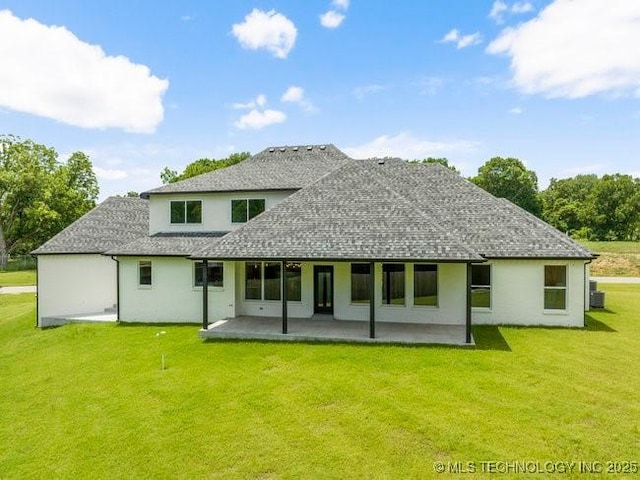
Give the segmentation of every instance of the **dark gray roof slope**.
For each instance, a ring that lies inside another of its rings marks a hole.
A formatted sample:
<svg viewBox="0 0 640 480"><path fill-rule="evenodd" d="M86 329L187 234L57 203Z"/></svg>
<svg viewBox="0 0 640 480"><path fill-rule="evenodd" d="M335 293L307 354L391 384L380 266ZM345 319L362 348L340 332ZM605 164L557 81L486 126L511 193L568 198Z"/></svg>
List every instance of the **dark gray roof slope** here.
<svg viewBox="0 0 640 480"><path fill-rule="evenodd" d="M371 170L379 167L376 161L354 161L310 186L299 191L217 242L193 253L193 257L226 258L321 259L365 260L369 259L386 260L478 261L483 259L452 235L442 226L423 214L409 201L388 187L371 174Z"/></svg>
<svg viewBox="0 0 640 480"><path fill-rule="evenodd" d="M399 160L388 160L382 166L376 161L355 161L291 196L217 242L195 252L193 256L213 258L348 259L459 261L472 261L484 258L592 258L591 253L572 241L566 236L508 201L494 197L458 175L439 165L410 164Z"/></svg>
<svg viewBox="0 0 640 480"><path fill-rule="evenodd" d="M370 171L376 178L407 199L428 216L445 228L456 238L483 256L489 258L592 258L591 252L574 242L569 237L505 199L496 198L462 177L439 165L424 165L401 162L391 162Z"/></svg>
<svg viewBox="0 0 640 480"><path fill-rule="evenodd" d="M31 253L38 255L47 254L80 253L103 253L110 249L138 238L148 235L149 223L149 209L147 200L136 198L109 197L95 208L63 230L44 244Z"/></svg>
<svg viewBox="0 0 640 480"><path fill-rule="evenodd" d="M108 255L129 256L178 256L185 257L189 256L194 252L216 242L228 232L191 232L179 233L170 232L166 233L159 233L138 239L124 245L119 246L107 252Z"/></svg>
<svg viewBox="0 0 640 480"><path fill-rule="evenodd" d="M238 164L181 181L159 187L143 193L142 197L147 198L151 194L185 193L198 192L275 190L296 190L304 187L314 182L327 173L344 165L352 159L332 145L299 146L271 147Z"/></svg>

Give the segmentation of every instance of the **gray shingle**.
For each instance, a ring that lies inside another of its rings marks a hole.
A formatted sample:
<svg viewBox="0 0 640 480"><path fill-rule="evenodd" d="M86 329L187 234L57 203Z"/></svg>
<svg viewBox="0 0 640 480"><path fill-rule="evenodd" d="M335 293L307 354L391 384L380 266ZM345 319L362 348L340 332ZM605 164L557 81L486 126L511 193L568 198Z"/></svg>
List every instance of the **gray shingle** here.
<svg viewBox="0 0 640 480"><path fill-rule="evenodd" d="M31 253L35 255L73 253L102 253L117 246L147 235L149 230L149 212L148 201L138 198L110 197Z"/></svg>
<svg viewBox="0 0 640 480"><path fill-rule="evenodd" d="M131 256L180 256L185 257L189 256L194 252L216 242L228 232L187 232L183 233L173 232L167 232L141 238L115 248L106 252L108 255Z"/></svg>
<svg viewBox="0 0 640 480"><path fill-rule="evenodd" d="M384 165L369 160L352 162L293 195L222 239L194 253L194 257L224 258L345 259L468 261L490 258L591 258L591 253L545 223L505 200L494 197L458 175L439 165L410 164L399 160L387 160Z"/></svg>
<svg viewBox="0 0 640 480"><path fill-rule="evenodd" d="M287 147L271 147L238 164L181 181L156 188L143 193L142 196L146 198L151 194L227 191L280 190L296 190L304 187L314 182L322 176L353 160L332 145L313 146Z"/></svg>

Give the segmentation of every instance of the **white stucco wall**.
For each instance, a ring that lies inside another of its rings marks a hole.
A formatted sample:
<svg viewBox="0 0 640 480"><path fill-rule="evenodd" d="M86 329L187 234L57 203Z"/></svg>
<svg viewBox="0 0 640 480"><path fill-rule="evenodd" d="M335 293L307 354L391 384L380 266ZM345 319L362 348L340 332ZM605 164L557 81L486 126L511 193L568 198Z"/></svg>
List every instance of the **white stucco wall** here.
<svg viewBox="0 0 640 480"><path fill-rule="evenodd" d="M38 255L38 325L41 325L41 318L65 315L95 313L101 313L106 308L113 308L117 301L116 284L116 262L109 257L97 254L62 254L58 255Z"/></svg>
<svg viewBox="0 0 640 480"><path fill-rule="evenodd" d="M265 210L269 209L293 193L294 191L260 191L255 192L223 192L196 194L151 195L149 206L150 222L150 233L180 231L230 231L244 224L231 222L231 200L238 199L265 199ZM202 200L202 224L170 224L170 202L181 200Z"/></svg>
<svg viewBox="0 0 640 480"><path fill-rule="evenodd" d="M507 260L495 260L490 262L492 269L491 309L473 309L472 322L476 324L544 325L551 326L569 326L580 327L584 326L585 294L584 261ZM567 269L567 310L544 311L544 265L565 265Z"/></svg>
<svg viewBox="0 0 640 480"><path fill-rule="evenodd" d="M194 262L185 258L162 257L120 257L120 322L145 322L202 323L202 287L194 287ZM209 322L235 316L234 294L235 262L224 262L223 287L209 287ZM140 260L152 261L152 283L151 287L138 285L138 265Z"/></svg>

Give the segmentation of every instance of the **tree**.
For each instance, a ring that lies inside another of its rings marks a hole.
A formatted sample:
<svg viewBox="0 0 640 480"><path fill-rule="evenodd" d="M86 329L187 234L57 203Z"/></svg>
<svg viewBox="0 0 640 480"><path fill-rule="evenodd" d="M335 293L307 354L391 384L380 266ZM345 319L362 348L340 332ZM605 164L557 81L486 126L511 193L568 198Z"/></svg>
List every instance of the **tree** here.
<svg viewBox="0 0 640 480"><path fill-rule="evenodd" d="M445 157L441 157L437 158L433 157L429 157L421 160L410 160L409 163L432 164L439 164L445 167L458 174L461 172L452 164L448 162L450 161Z"/></svg>
<svg viewBox="0 0 640 480"><path fill-rule="evenodd" d="M166 166L162 171L160 175L163 184L174 183L182 180L213 171L233 165L245 160L252 155L248 152L232 153L230 156L222 159L215 159L201 158L187 165L182 174L178 174L175 170L170 169Z"/></svg>
<svg viewBox="0 0 640 480"><path fill-rule="evenodd" d="M89 159L84 153L75 152L66 163L58 163L56 150L28 140L22 140L14 136L0 136L0 266L5 266L10 253L26 253L42 243L95 206L98 193L98 184Z"/></svg>
<svg viewBox="0 0 640 480"><path fill-rule="evenodd" d="M581 237L590 237L590 220L587 206L591 200L594 189L599 182L598 176L593 175L579 175L575 177L560 180L552 178L547 189L540 194L542 206L542 218L555 227L569 235Z"/></svg>
<svg viewBox="0 0 640 480"><path fill-rule="evenodd" d="M640 233L640 180L627 175L619 174L603 176L592 191L588 204L587 213L590 217L592 237L599 240L637 240Z"/></svg>
<svg viewBox="0 0 640 480"><path fill-rule="evenodd" d="M520 160L513 158L494 157L479 168L477 176L470 179L475 184L497 197L505 198L533 214L537 216L541 215L541 207L538 195L538 181L535 172L528 170Z"/></svg>

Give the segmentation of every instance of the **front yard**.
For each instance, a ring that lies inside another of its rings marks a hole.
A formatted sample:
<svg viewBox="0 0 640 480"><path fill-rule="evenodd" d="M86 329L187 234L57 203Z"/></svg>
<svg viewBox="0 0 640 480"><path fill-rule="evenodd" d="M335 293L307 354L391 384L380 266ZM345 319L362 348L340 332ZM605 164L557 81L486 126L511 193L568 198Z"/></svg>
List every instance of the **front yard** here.
<svg viewBox="0 0 640 480"><path fill-rule="evenodd" d="M496 461L546 462L550 461L619 462L640 460L640 377L636 372L640 357L640 285L600 285L606 290L608 310L591 313L587 329L474 327L477 349L459 348L245 342L201 342L193 326L70 325L48 330L34 329L34 295L0 295L0 478L435 478L434 462L471 462ZM161 370L161 353L165 353L166 370Z"/></svg>

